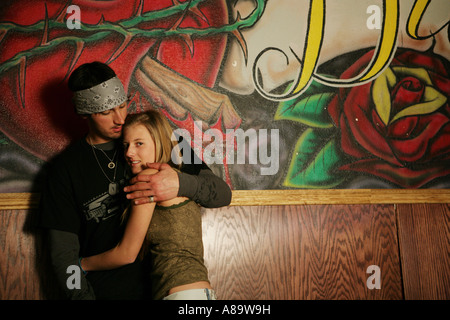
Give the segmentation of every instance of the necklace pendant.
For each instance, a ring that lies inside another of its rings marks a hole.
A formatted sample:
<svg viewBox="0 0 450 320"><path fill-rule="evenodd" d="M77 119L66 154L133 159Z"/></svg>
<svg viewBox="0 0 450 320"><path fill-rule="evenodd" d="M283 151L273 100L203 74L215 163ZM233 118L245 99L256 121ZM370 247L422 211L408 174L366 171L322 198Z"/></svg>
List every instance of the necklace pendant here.
<svg viewBox="0 0 450 320"><path fill-rule="evenodd" d="M109 184L108 193L113 196L114 195L116 195L119 191L119 186L117 182L112 182Z"/></svg>
<svg viewBox="0 0 450 320"><path fill-rule="evenodd" d="M114 169L115 167L115 166L114 162L110 161L112 162L109 162L108 167L110 169Z"/></svg>

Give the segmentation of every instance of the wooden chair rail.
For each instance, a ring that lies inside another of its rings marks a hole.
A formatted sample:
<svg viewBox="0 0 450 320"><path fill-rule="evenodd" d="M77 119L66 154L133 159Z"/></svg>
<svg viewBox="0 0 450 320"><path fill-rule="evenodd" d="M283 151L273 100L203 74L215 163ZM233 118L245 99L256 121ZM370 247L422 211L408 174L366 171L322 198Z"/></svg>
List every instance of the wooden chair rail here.
<svg viewBox="0 0 450 320"><path fill-rule="evenodd" d="M308 189L310 190L234 190L232 199L231 206L255 206L278 205L301 205L324 204L392 204L435 203L450 203L450 189L422 189L418 190L402 189L347 189L317 190ZM38 207L40 195L37 193L0 193L0 210L33 209Z"/></svg>

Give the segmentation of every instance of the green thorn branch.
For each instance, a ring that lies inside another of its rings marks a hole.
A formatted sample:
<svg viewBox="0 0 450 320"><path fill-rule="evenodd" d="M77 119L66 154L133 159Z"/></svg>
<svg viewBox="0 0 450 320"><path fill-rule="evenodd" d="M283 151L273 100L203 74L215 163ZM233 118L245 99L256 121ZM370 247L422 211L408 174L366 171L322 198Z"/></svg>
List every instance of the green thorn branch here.
<svg viewBox="0 0 450 320"><path fill-rule="evenodd" d="M15 56L0 64L0 74L18 65L28 58L47 52L64 43L87 43L99 41L114 33L121 35L126 39L133 37L158 38L179 36L202 37L206 37L224 33L228 33L235 34L243 29L252 27L261 17L265 8L265 0L255 0L256 7L249 16L243 19L239 17L236 21L230 24L219 27L210 27L202 29L188 28L178 28L170 29L157 28L148 30L137 28L139 24L170 17L179 14L188 9L196 6L206 0L191 0L193 1L181 3L165 9L140 14L130 19L121 21L117 23L103 22L94 25L80 23L80 28L76 31L85 35L90 33L94 33L87 36L78 36L74 35L57 37L31 49L17 53ZM47 19L28 26L24 26L8 22L4 23L0 23L0 43L5 39L8 32L28 33L41 31L46 32L52 29L67 29L66 23L60 21Z"/></svg>

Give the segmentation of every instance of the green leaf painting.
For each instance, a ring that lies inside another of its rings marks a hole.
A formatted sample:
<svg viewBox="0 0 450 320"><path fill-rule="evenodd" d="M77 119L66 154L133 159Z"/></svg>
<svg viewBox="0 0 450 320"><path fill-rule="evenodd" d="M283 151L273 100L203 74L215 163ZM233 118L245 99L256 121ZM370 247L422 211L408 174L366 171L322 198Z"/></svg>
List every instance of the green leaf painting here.
<svg viewBox="0 0 450 320"><path fill-rule="evenodd" d="M332 188L343 182L343 177L336 169L340 166L341 158L336 141L334 138L335 132L333 129L334 125L328 113L327 108L328 104L335 94L335 89L326 86L320 83L313 81L307 90L299 97L286 101L280 102L275 116L275 120L286 120L298 122L307 126L299 138L295 146L287 174L284 181L284 186L298 188Z"/></svg>
<svg viewBox="0 0 450 320"><path fill-rule="evenodd" d="M331 128L333 125L326 109L326 107L331 99L334 95L334 92L330 92L330 88L317 82L313 81L307 91L299 97L286 101L281 102L278 107L277 111L275 115L275 120L290 120L299 122L312 127L321 128Z"/></svg>
<svg viewBox="0 0 450 320"><path fill-rule="evenodd" d="M300 137L296 145L285 181L284 185L288 187L307 188L331 188L341 183L343 179L337 170L341 158L336 141L333 139L324 142L322 135L317 129L307 128Z"/></svg>
<svg viewBox="0 0 450 320"><path fill-rule="evenodd" d="M292 100L280 103L279 107L275 116L275 120L290 120L297 121L309 126L319 128L331 128L333 125L330 120L326 110L326 106L333 95L332 93L322 93L309 96L297 102Z"/></svg>

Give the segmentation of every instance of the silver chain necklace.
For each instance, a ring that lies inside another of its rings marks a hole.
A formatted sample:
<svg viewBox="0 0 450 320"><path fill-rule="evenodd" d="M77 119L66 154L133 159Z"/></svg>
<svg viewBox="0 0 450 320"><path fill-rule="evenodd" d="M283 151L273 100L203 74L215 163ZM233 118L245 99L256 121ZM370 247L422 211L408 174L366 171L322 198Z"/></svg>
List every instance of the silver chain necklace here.
<svg viewBox="0 0 450 320"><path fill-rule="evenodd" d="M108 155L107 155L105 151L99 148L98 148L93 144L92 143L91 139L89 138L90 143L91 147L95 148L96 150L100 150L106 157L110 162L108 164L108 168L110 169L114 169L116 165L115 166L114 159L115 158L117 151L117 149L116 149L112 158L111 160Z"/></svg>
<svg viewBox="0 0 450 320"><path fill-rule="evenodd" d="M119 184L115 181L116 175L117 165L117 158L116 161L116 165L113 161L115 157L117 150L118 149L116 149L112 159L109 158L103 150L98 148L93 145L91 140L89 137L89 143L93 152L95 158L102 172L109 182L110 182L108 188L108 192L110 195L114 195L118 193L119 191ZM103 169L99 161L95 152L94 148L103 152L110 162L108 165L108 168L113 169L114 167L114 173L113 180L110 179Z"/></svg>

